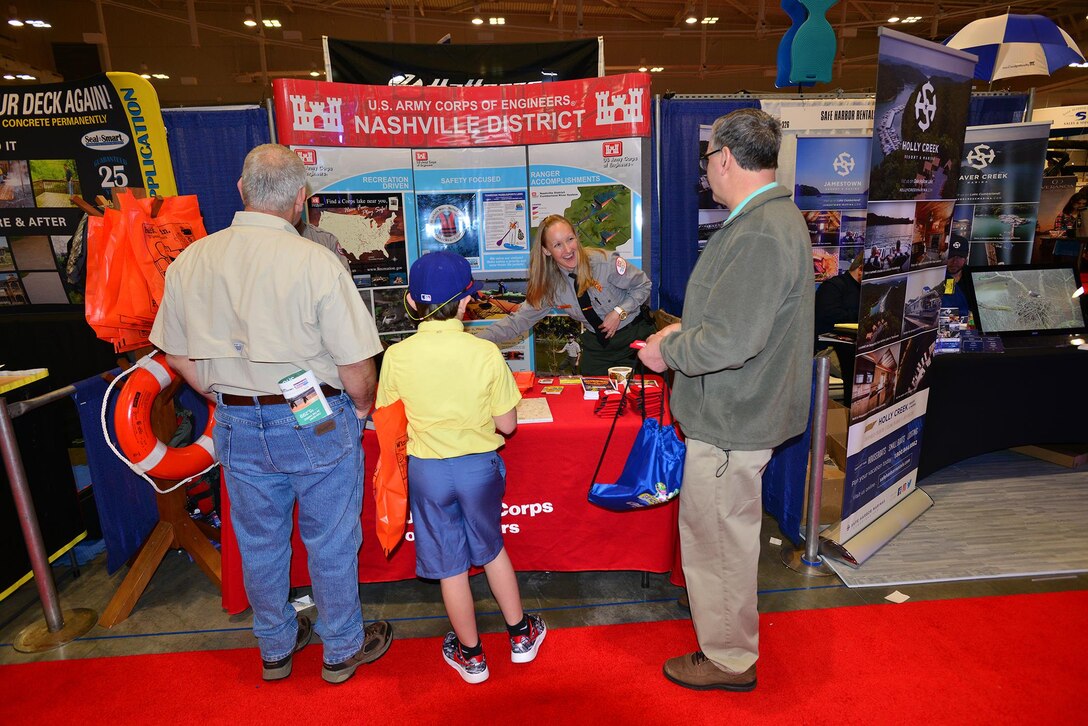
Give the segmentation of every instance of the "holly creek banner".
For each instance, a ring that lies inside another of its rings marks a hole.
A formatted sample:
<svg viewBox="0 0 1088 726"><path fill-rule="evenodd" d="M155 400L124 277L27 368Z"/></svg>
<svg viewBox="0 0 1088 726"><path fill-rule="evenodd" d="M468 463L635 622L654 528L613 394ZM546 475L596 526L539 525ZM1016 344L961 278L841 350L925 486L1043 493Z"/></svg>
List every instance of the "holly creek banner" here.
<svg viewBox="0 0 1088 726"><path fill-rule="evenodd" d="M110 197L114 187L144 187L151 196L177 194L157 97L153 88L143 79L132 73L112 73L70 82L11 88L0 91L0 305L49 304L79 304L83 298L63 274L68 260L70 240L83 213L74 199L94 203L96 196Z"/></svg>
<svg viewBox="0 0 1088 726"><path fill-rule="evenodd" d="M975 56L881 27L867 208L862 230L864 261L848 440L840 544L850 538L913 491L917 483L917 465L928 394L928 371L936 338L941 283L944 278Z"/></svg>
<svg viewBox="0 0 1088 726"><path fill-rule="evenodd" d="M650 136L650 83L648 74L630 74L541 84L465 87L375 86L283 79L273 81L279 143L291 146L303 145L365 147L450 147L523 145Z"/></svg>

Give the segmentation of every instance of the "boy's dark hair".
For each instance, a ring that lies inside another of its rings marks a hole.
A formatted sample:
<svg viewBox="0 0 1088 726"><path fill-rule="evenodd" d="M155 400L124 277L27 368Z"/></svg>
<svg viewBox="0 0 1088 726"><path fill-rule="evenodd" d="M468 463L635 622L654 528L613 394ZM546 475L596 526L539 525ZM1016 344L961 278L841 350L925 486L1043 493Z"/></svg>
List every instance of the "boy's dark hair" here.
<svg viewBox="0 0 1088 726"><path fill-rule="evenodd" d="M415 310L412 312L416 320L430 320L441 321L453 319L457 317L460 299L449 301L442 305L436 310L433 305L426 303L415 301Z"/></svg>

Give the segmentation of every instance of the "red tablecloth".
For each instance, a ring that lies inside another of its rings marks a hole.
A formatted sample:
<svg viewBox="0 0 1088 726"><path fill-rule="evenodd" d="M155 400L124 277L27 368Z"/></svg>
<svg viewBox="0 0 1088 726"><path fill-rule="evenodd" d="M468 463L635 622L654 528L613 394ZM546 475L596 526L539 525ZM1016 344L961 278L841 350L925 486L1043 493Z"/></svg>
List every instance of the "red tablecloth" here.
<svg viewBox="0 0 1088 726"><path fill-rule="evenodd" d="M593 416L594 401L585 401L579 386L567 386L562 394L547 396L554 422L521 425L501 451L508 472L503 523L505 544L515 569L527 571L567 571L630 570L665 573L673 569L677 554L677 500L660 507L620 513L610 512L587 503L586 494L612 419ZM381 582L414 578L415 574L415 551L412 541L404 541L387 561L375 537L372 477L377 455L376 437L369 431L364 437L366 473L362 516L363 544L360 556L360 582ZM235 536L230 523L228 494L222 487L222 590L224 607L233 614L248 608ZM610 483L617 480L642 420L632 406L620 418L597 480ZM293 586L309 585L306 552L295 530L290 578ZM407 537L414 532L409 523Z"/></svg>

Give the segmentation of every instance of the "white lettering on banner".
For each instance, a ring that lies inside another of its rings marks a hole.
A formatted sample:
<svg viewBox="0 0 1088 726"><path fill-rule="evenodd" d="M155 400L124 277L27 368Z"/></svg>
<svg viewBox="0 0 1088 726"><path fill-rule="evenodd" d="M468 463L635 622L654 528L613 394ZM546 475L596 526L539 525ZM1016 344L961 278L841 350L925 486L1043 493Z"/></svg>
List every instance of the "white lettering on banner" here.
<svg viewBox="0 0 1088 726"><path fill-rule="evenodd" d="M485 134L532 132L573 129L582 127L585 110L574 110L520 115L479 117L475 115L446 117L442 116L354 116L354 131L361 134L402 136L415 134L424 136L465 137L476 139Z"/></svg>
<svg viewBox="0 0 1088 726"><path fill-rule="evenodd" d="M282 79L274 81L280 140L290 146L399 147L460 147L472 145L502 146L613 139L617 136L649 136L649 80L643 73L522 86L434 87L368 86Z"/></svg>
<svg viewBox="0 0 1088 726"><path fill-rule="evenodd" d="M541 514L548 514L553 513L554 509L552 502L536 502L527 504L515 505L509 505L503 501L501 517L511 516L509 517L524 516L534 517Z"/></svg>

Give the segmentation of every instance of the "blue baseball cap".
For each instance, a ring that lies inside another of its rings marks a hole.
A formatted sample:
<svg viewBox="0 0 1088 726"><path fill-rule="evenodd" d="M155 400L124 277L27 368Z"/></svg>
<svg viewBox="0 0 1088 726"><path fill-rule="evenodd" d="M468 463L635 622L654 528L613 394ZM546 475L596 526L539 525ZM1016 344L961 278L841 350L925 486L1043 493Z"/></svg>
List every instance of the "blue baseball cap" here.
<svg viewBox="0 0 1088 726"><path fill-rule="evenodd" d="M409 292L417 302L438 306L465 296L475 296L480 289L479 285L473 278L469 262L462 256L446 251L438 251L423 255L411 267L409 275Z"/></svg>

